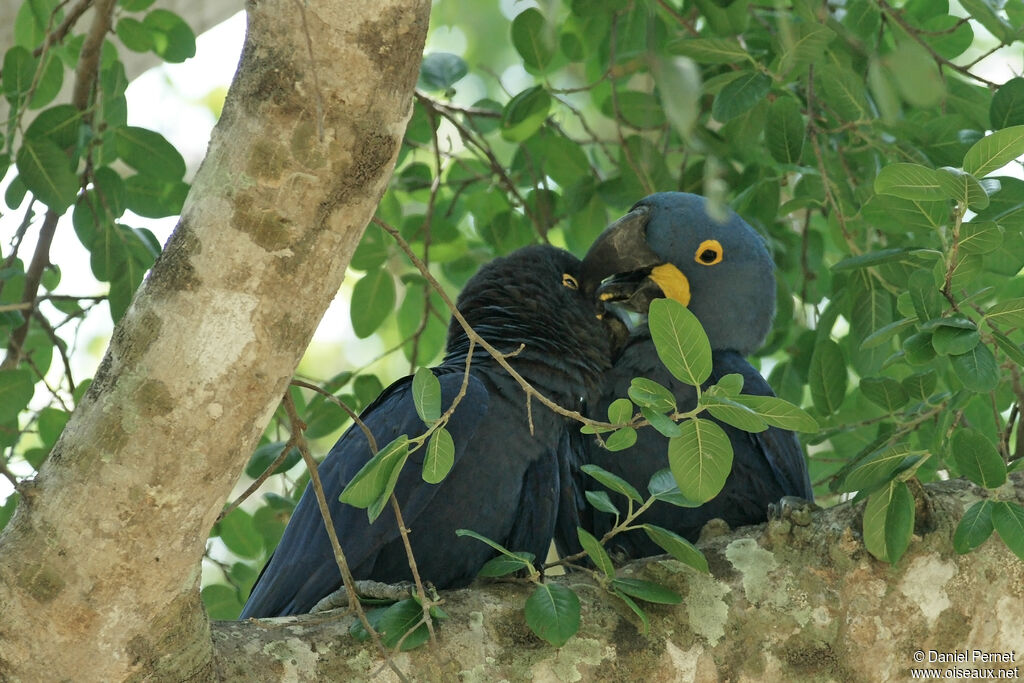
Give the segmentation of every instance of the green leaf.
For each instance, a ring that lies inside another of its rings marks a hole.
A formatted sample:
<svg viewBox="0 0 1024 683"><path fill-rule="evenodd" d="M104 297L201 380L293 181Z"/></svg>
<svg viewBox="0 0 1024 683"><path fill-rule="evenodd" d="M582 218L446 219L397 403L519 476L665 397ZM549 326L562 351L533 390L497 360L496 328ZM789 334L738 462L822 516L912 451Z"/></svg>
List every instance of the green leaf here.
<svg viewBox="0 0 1024 683"><path fill-rule="evenodd" d="M770 90L772 81L770 77L758 71L750 71L732 81L715 97L712 107L712 115L716 120L724 123L747 112L760 102Z"/></svg>
<svg viewBox="0 0 1024 683"><path fill-rule="evenodd" d="M38 425L39 435L44 444L51 449L60 436L70 417L70 413L61 409L50 407L45 407L39 412L38 419ZM4 421L3 415L0 415L0 422Z"/></svg>
<svg viewBox="0 0 1024 683"><path fill-rule="evenodd" d="M525 606L525 615L528 626L538 636L556 648L561 647L578 631L580 618L580 605L578 597L572 590L558 584L540 584L527 600Z"/></svg>
<svg viewBox="0 0 1024 683"><path fill-rule="evenodd" d="M624 424L629 422L633 416L633 405L630 400L623 398L619 398L612 402L608 407L608 422L614 424Z"/></svg>
<svg viewBox="0 0 1024 683"><path fill-rule="evenodd" d="M710 573L706 558L694 545L681 536L667 529L650 524L645 524L641 526L652 541L679 561L703 573Z"/></svg>
<svg viewBox="0 0 1024 683"><path fill-rule="evenodd" d="M453 438L444 427L440 427L433 432L428 442L422 470L422 477L427 483L436 484L445 478L454 464L455 446Z"/></svg>
<svg viewBox="0 0 1024 683"><path fill-rule="evenodd" d="M751 60L746 50L735 39L727 38L691 38L673 42L669 47L673 52L687 56L700 63L709 64L718 64L744 62Z"/></svg>
<svg viewBox="0 0 1024 683"><path fill-rule="evenodd" d="M993 443L979 431L969 428L959 428L952 436L949 447L961 474L980 486L991 489L999 487L1006 482L1007 476L1006 466Z"/></svg>
<svg viewBox="0 0 1024 683"><path fill-rule="evenodd" d="M916 373L903 379L901 383L911 399L924 401L928 399L934 391L937 383L937 375L934 370L927 370L927 371Z"/></svg>
<svg viewBox="0 0 1024 683"><path fill-rule="evenodd" d="M966 388L972 391L983 393L994 390L998 385L1000 377L998 366L993 353L986 344L979 343L969 352L949 356L955 373Z"/></svg>
<svg viewBox="0 0 1024 683"><path fill-rule="evenodd" d="M692 508L699 507L702 503L695 502L683 496L670 470L662 469L653 474L648 484L648 490L653 498L680 507Z"/></svg>
<svg viewBox="0 0 1024 683"><path fill-rule="evenodd" d="M201 589L201 599L205 608L208 618L220 620L236 620L243 606L236 588L223 584L210 584Z"/></svg>
<svg viewBox="0 0 1024 683"><path fill-rule="evenodd" d="M713 386L713 390L722 392L715 395L722 395L734 399L739 395L743 388L744 384L744 380L742 375L738 373L729 373L720 378L718 382Z"/></svg>
<svg viewBox="0 0 1024 683"><path fill-rule="evenodd" d="M73 203L79 188L79 180L73 171L67 154L48 138L25 138L16 155L16 164L19 176L29 191L56 213L61 215Z"/></svg>
<svg viewBox="0 0 1024 683"><path fill-rule="evenodd" d="M511 36L513 45L522 58L526 67L541 71L547 68L556 52L555 36L556 32L555 27L547 22L543 14L535 8L528 8L519 14L513 19L511 27Z"/></svg>
<svg viewBox="0 0 1024 683"><path fill-rule="evenodd" d="M468 74L468 65L461 57L447 52L432 52L424 57L420 67L419 80L419 86L427 90L443 91L448 89Z"/></svg>
<svg viewBox="0 0 1024 683"><path fill-rule="evenodd" d="M180 63L194 56L196 49L195 36L188 24L179 16L168 10L156 9L147 14L143 21L144 26L153 33L153 51L169 63Z"/></svg>
<svg viewBox="0 0 1024 683"><path fill-rule="evenodd" d="M262 475L280 455L285 445L283 441L276 441L258 446L250 457L245 469L246 476L255 479ZM292 448L282 463L274 472L282 473L287 471L301 460L301 454L298 449Z"/></svg>
<svg viewBox="0 0 1024 683"><path fill-rule="evenodd" d="M183 157L160 133L144 128L131 126L117 127L113 131L118 156L127 164L141 173L166 181L180 181L184 175L186 167Z"/></svg>
<svg viewBox="0 0 1024 683"><path fill-rule="evenodd" d="M1003 327L1015 328L1024 327L1024 298L1014 298L993 305L985 312L985 320L990 323Z"/></svg>
<svg viewBox="0 0 1024 683"><path fill-rule="evenodd" d="M866 350L880 346L888 341L901 332L913 326L915 321L910 318L903 318L883 326L863 339L860 346L862 350Z"/></svg>
<svg viewBox="0 0 1024 683"><path fill-rule="evenodd" d="M803 69L808 65L820 59L826 47L835 37L835 33L825 25L820 23L799 22L790 24L791 31L779 33L782 44L778 73L784 75L792 71L798 71Z"/></svg>
<svg viewBox="0 0 1024 683"><path fill-rule="evenodd" d="M890 263L914 263L921 259L933 262L942 256L941 252L927 249L911 248L891 248L847 258L838 262L830 269L834 272L838 272L875 266Z"/></svg>
<svg viewBox="0 0 1024 683"><path fill-rule="evenodd" d="M341 502L377 513L369 515L371 523L376 519L393 490L400 472L409 454L408 436L403 434L398 437L381 449L352 477L338 497Z"/></svg>
<svg viewBox="0 0 1024 683"><path fill-rule="evenodd" d="M581 527L577 527L577 532L578 538L582 547L587 553L594 563L596 567L604 573L608 578L614 578L615 574L615 569L611 559L599 541L592 535Z"/></svg>
<svg viewBox="0 0 1024 683"><path fill-rule="evenodd" d="M847 380L847 370L841 349L837 343L829 339L825 339L816 344L811 359L808 381L814 406L822 415L830 415L838 410L846 394Z"/></svg>
<svg viewBox="0 0 1024 683"><path fill-rule="evenodd" d="M977 502L966 511L956 529L953 539L953 546L955 551L960 554L966 553L981 545L991 535L994 528L992 514L994 506L993 501L986 499Z"/></svg>
<svg viewBox="0 0 1024 683"><path fill-rule="evenodd" d="M0 370L0 423L6 423L17 418L20 412L27 407L34 393L34 386L33 377L30 371L22 369L13 369L9 370Z"/></svg>
<svg viewBox="0 0 1024 683"><path fill-rule="evenodd" d="M535 558L532 553L516 552L513 557L503 555L493 558L485 563L478 572L478 576L495 578L508 575L527 568L531 567Z"/></svg>
<svg viewBox="0 0 1024 683"><path fill-rule="evenodd" d="M638 491L630 484L621 478L593 464L587 464L580 467L581 471L593 478L610 490L621 494L639 504L644 502Z"/></svg>
<svg viewBox="0 0 1024 683"><path fill-rule="evenodd" d="M593 507L600 511L617 516L620 513L612 502L606 491L596 491L586 490L584 493L587 500Z"/></svg>
<svg viewBox="0 0 1024 683"><path fill-rule="evenodd" d="M905 483L901 481L893 481L882 490L869 497L863 519L863 533L865 545L870 553L878 559L895 564L909 545L910 538L913 531L914 509L913 499Z"/></svg>
<svg viewBox="0 0 1024 683"><path fill-rule="evenodd" d="M189 190L189 185L182 181L167 181L148 175L138 173L127 178L124 182L124 205L138 215L150 218L159 218L178 215L180 213Z"/></svg>
<svg viewBox="0 0 1024 683"><path fill-rule="evenodd" d="M882 484L892 480L895 476L907 469L918 461L921 451L912 450L908 444L896 444L878 450L848 472L842 480L838 490L847 492L854 491L870 491Z"/></svg>
<svg viewBox="0 0 1024 683"><path fill-rule="evenodd" d="M800 105L793 97L780 97L768 108L765 130L765 139L769 152L776 161L786 164L795 164L799 162L801 156L806 135L806 125L803 118Z"/></svg>
<svg viewBox="0 0 1024 683"><path fill-rule="evenodd" d="M862 394L871 401L883 408L891 414L907 403L909 397L901 383L893 379L885 377L877 377L875 378L865 378L860 381L859 388Z"/></svg>
<svg viewBox="0 0 1024 683"><path fill-rule="evenodd" d="M82 113L71 105L57 105L41 112L28 127L25 133L25 138L47 138L56 144L60 149L65 150L75 146L79 139L79 133L82 122Z"/></svg>
<svg viewBox="0 0 1024 683"><path fill-rule="evenodd" d="M670 438L681 435L681 429L680 425L664 414L645 406L641 408L641 413L648 421L653 428L663 435Z"/></svg>
<svg viewBox="0 0 1024 683"><path fill-rule="evenodd" d="M988 0L960 0L959 4L994 36L1001 42L1011 42L1014 38L1014 29L996 12Z"/></svg>
<svg viewBox="0 0 1024 683"><path fill-rule="evenodd" d="M441 388L439 380L429 368L421 367L415 371L411 387L414 405L418 415L428 426L439 419L441 414Z"/></svg>
<svg viewBox="0 0 1024 683"><path fill-rule="evenodd" d="M745 405L737 401L722 397L711 396L703 394L698 404L704 406L712 416L720 421L747 432L756 433L766 430L768 426L767 422L754 411Z"/></svg>
<svg viewBox="0 0 1024 683"><path fill-rule="evenodd" d="M935 358L935 353L934 348L931 343L931 333L927 332L920 332L907 337L904 341L902 347L904 351L907 362L913 365L923 365Z"/></svg>
<svg viewBox="0 0 1024 683"><path fill-rule="evenodd" d="M613 589L614 594L622 600L640 619L643 627L641 630L644 634L648 633L650 625L649 620L646 614L633 599L621 591Z"/></svg>
<svg viewBox="0 0 1024 683"><path fill-rule="evenodd" d="M992 521L995 529L1008 548L1022 560L1024 560L1024 507L1017 503L1008 501L993 502Z"/></svg>
<svg viewBox="0 0 1024 683"><path fill-rule="evenodd" d="M989 206L989 197L980 183L974 176L959 169L950 167L943 167L935 170L935 176L942 190L948 198L952 199L974 211L979 211Z"/></svg>
<svg viewBox="0 0 1024 683"><path fill-rule="evenodd" d="M666 59L654 59L651 68L664 114L675 130L684 139L689 139L698 117L698 106L701 91L700 74L693 62L684 56Z"/></svg>
<svg viewBox="0 0 1024 683"><path fill-rule="evenodd" d="M708 501L720 492L731 470L733 455L731 443L722 428L710 420L695 418L682 423L682 435L669 440L668 457L671 470L681 492L686 498L700 502Z"/></svg>
<svg viewBox="0 0 1024 683"><path fill-rule="evenodd" d="M1013 161L1024 154L1024 124L1001 129L983 138L969 148L964 157L963 164L964 170L977 178L981 178Z"/></svg>
<svg viewBox="0 0 1024 683"><path fill-rule="evenodd" d="M1024 349L1023 349L1003 334L991 329L990 332L998 345L998 349L1019 366L1024 367Z"/></svg>
<svg viewBox="0 0 1024 683"><path fill-rule="evenodd" d="M805 411L782 398L772 396L736 395L732 400L747 407L755 413L769 425L793 431L808 432L817 432L819 428L817 421Z"/></svg>
<svg viewBox="0 0 1024 683"><path fill-rule="evenodd" d="M608 437L605 441L605 448L610 451L620 451L631 447L636 443L637 437L636 430L631 427L625 427L617 430Z"/></svg>
<svg viewBox="0 0 1024 683"><path fill-rule="evenodd" d="M932 337L932 343L935 350L939 355L962 354L970 352L980 341L980 336L977 330L970 330L947 326L939 326L934 331Z"/></svg>
<svg viewBox="0 0 1024 683"><path fill-rule="evenodd" d="M416 599L407 598L385 608L373 625L375 630L380 634L383 647L393 649L401 643L400 650L404 652L420 646L427 642L429 638L429 631L426 625L419 623L423 616L423 610L421 605Z"/></svg>
<svg viewBox="0 0 1024 683"><path fill-rule="evenodd" d="M1003 243L1003 229L994 222L975 220L961 224L959 248L967 254L986 254L997 250Z"/></svg>
<svg viewBox="0 0 1024 683"><path fill-rule="evenodd" d="M989 111L992 128L997 130L1017 125L1024 124L1024 78L1016 77L1008 80L1001 85L993 96Z"/></svg>
<svg viewBox="0 0 1024 683"><path fill-rule="evenodd" d="M130 17L123 17L117 21L115 32L123 44L130 50L137 52L147 52L155 48L154 35L142 22Z"/></svg>
<svg viewBox="0 0 1024 683"><path fill-rule="evenodd" d="M350 313L353 330L358 338L365 338L374 333L391 314L395 306L396 296L394 278L386 268L379 268L369 272L355 284L352 295Z"/></svg>
<svg viewBox="0 0 1024 683"><path fill-rule="evenodd" d="M510 142L521 142L532 136L540 129L547 117L551 104L551 97L541 84L520 92L514 96L504 108L500 130L502 138Z"/></svg>
<svg viewBox="0 0 1024 683"><path fill-rule="evenodd" d="M4 55L2 74L0 78L0 87L7 99L13 103L20 97L29 91L35 73L37 61L29 50L20 46L11 47Z"/></svg>
<svg viewBox="0 0 1024 683"><path fill-rule="evenodd" d="M678 604L682 602L682 597L673 591L654 582L629 578L617 578L612 581L613 588L633 597L652 603L663 604Z"/></svg>
<svg viewBox="0 0 1024 683"><path fill-rule="evenodd" d="M676 403L674 395L667 388L652 380L642 377L632 378L630 386L627 392L632 402L639 406L648 408L663 413L676 410Z"/></svg>
<svg viewBox="0 0 1024 683"><path fill-rule="evenodd" d="M500 544L476 532L469 529L460 528L455 531L456 536L461 537L468 536L486 544L503 555L511 559L520 560L520 561L529 556L531 563L535 557L531 553L512 552Z"/></svg>
<svg viewBox="0 0 1024 683"><path fill-rule="evenodd" d="M236 508L219 522L218 526L220 538L230 551L241 557L250 558L255 558L262 555L264 548L262 537L256 532L251 515L242 508Z"/></svg>
<svg viewBox="0 0 1024 683"><path fill-rule="evenodd" d="M946 198L946 194L943 190L936 172L928 167L910 163L894 163L883 168L876 177L874 183L874 191L880 194L891 195L906 199L924 201L942 200Z"/></svg>
<svg viewBox="0 0 1024 683"><path fill-rule="evenodd" d="M651 302L649 311L648 324L659 358L672 375L681 381L694 386L700 386L710 376L712 364L710 342L695 315L679 302L666 298L659 298Z"/></svg>

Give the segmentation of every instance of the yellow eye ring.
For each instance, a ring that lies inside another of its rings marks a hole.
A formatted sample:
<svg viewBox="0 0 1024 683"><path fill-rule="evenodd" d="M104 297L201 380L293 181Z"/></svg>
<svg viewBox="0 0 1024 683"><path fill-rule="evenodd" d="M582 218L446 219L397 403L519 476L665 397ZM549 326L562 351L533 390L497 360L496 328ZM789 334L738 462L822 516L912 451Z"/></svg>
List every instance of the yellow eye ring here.
<svg viewBox="0 0 1024 683"><path fill-rule="evenodd" d="M710 266L720 263L723 259L723 255L724 251L721 244L716 240L704 240L698 247L695 253L695 261L701 265Z"/></svg>
<svg viewBox="0 0 1024 683"><path fill-rule="evenodd" d="M579 290L579 284L576 278L571 275L565 272L562 277L562 285L572 290Z"/></svg>

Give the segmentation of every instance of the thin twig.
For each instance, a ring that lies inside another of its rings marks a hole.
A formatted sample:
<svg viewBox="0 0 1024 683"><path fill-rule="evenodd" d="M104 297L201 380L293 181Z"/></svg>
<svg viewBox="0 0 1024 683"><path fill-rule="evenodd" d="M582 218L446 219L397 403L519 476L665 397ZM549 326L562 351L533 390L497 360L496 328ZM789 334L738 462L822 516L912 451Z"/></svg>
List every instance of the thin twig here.
<svg viewBox="0 0 1024 683"><path fill-rule="evenodd" d="M507 357L511 354L503 354L477 333L472 328L444 290L397 230L375 216L372 221L392 236L405 254L442 298L453 316L462 328L470 340L481 346L520 386L528 397L534 397L553 412L591 426L614 429L620 426L590 419L577 411L567 410L549 399L531 385L509 364Z"/></svg>
<svg viewBox="0 0 1024 683"><path fill-rule="evenodd" d="M292 434L297 436L296 444L310 473L310 485L314 491L329 540L347 593L349 610L354 612L362 625L380 651L387 664L400 680L405 682L409 680L394 662L375 629L369 622L358 598L355 583L343 551L340 545L318 471L317 463L312 457L303 433L305 425L299 417L290 393L286 391L282 401L291 423Z"/></svg>

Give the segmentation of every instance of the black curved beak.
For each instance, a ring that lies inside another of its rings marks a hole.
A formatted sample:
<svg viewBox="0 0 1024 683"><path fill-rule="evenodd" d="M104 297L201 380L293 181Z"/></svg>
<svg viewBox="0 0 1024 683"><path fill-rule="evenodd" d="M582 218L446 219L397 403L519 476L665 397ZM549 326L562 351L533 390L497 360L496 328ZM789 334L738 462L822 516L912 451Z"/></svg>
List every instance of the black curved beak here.
<svg viewBox="0 0 1024 683"><path fill-rule="evenodd" d="M589 295L594 293L602 281L613 275L653 268L664 262L649 247L646 240L646 227L650 217L650 209L645 206L638 206L624 216L608 226L598 237L587 252L581 268L581 289Z"/></svg>

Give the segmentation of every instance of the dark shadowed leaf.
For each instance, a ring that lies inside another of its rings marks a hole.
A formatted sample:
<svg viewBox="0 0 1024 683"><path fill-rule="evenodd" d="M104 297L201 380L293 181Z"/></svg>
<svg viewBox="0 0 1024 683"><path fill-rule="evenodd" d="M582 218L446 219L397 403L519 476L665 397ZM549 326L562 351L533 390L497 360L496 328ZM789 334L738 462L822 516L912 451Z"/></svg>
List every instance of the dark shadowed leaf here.
<svg viewBox="0 0 1024 683"><path fill-rule="evenodd" d="M984 434L972 428L960 428L952 436L949 447L961 473L976 484L988 488L995 488L1005 483L1007 477L1005 464L995 446Z"/></svg>
<svg viewBox="0 0 1024 683"><path fill-rule="evenodd" d="M540 584L526 601L525 608L525 615L528 626L538 636L556 648L562 646L578 631L580 618L580 605L578 597L572 590L558 584Z"/></svg>
<svg viewBox="0 0 1024 683"><path fill-rule="evenodd" d="M419 85L428 90L446 90L464 77L468 72L468 66L462 58L454 54L443 52L432 52L424 57L420 68Z"/></svg>
<svg viewBox="0 0 1024 683"><path fill-rule="evenodd" d="M992 517L994 505L992 500L985 499L977 502L966 511L957 527L953 539L953 546L957 553L963 554L981 545L991 534L994 528Z"/></svg>
<svg viewBox="0 0 1024 683"><path fill-rule="evenodd" d="M1008 548L1022 560L1024 560L1024 507L1013 501L1001 501L993 503L992 518L993 525Z"/></svg>

